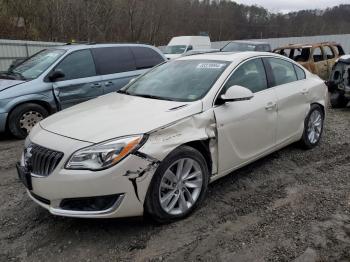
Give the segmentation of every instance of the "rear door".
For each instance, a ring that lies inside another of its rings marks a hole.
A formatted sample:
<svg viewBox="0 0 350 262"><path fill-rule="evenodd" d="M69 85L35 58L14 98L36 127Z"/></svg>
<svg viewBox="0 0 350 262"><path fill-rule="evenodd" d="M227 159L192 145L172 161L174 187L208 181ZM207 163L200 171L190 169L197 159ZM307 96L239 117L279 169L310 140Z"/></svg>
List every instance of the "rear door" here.
<svg viewBox="0 0 350 262"><path fill-rule="evenodd" d="M276 143L277 145L287 141L293 139L303 131L304 125L304 120L309 109L308 95L309 91L306 76L304 70L300 67L286 60L277 58L264 58L264 60L269 67L271 78L272 76L272 83L277 99L277 120Z"/></svg>
<svg viewBox="0 0 350 262"><path fill-rule="evenodd" d="M142 70L149 69L159 64L164 62L164 58L161 55L151 48L147 47L139 46L130 46L131 50L135 58L136 68L138 70Z"/></svg>
<svg viewBox="0 0 350 262"><path fill-rule="evenodd" d="M327 70L328 68L327 76L326 80L328 80L330 75L332 71L332 69L334 65L337 58L336 52L334 48L331 46L325 45L327 46L323 46L323 48L325 55L327 59Z"/></svg>
<svg viewBox="0 0 350 262"><path fill-rule="evenodd" d="M138 73L141 74L145 72L155 66L165 61L163 57L157 52L151 48L147 47L139 46L130 46L131 49L135 59L136 70L138 70Z"/></svg>
<svg viewBox="0 0 350 262"><path fill-rule="evenodd" d="M66 56L55 68L55 70L59 69L64 73L64 77L56 80L53 84L53 88L55 96L59 104L60 109L64 109L71 106L88 100L94 98L103 94L101 79L101 77L96 74L96 70L93 58L89 49L74 51Z"/></svg>
<svg viewBox="0 0 350 262"><path fill-rule="evenodd" d="M313 47L312 57L314 64L316 74L320 77L325 80L328 78L328 63L325 55L322 48L320 47L315 47L314 49Z"/></svg>
<svg viewBox="0 0 350 262"><path fill-rule="evenodd" d="M121 88L127 84L131 79L135 77L139 74L136 69L135 61L132 52L128 46L119 46L116 47L93 48L92 53L96 64L97 72L101 76L103 84L103 92L104 94L119 90Z"/></svg>

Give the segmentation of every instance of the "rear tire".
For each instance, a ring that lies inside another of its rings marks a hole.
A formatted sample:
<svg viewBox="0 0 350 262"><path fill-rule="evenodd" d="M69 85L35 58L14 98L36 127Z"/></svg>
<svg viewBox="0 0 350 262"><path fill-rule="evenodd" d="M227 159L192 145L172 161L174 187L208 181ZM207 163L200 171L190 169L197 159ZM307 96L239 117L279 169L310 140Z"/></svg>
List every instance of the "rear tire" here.
<svg viewBox="0 0 350 262"><path fill-rule="evenodd" d="M24 139L28 135L30 131L34 126L36 124L40 121L48 116L48 111L43 107L37 104L31 103L23 104L17 107L10 113L8 123L9 130L12 135L19 139Z"/></svg>
<svg viewBox="0 0 350 262"><path fill-rule="evenodd" d="M145 215L150 218L159 223L167 223L184 218L191 214L203 200L206 194L209 178L209 173L206 161L202 154L194 148L187 146L181 146L168 155L161 163L156 171L149 187L145 202Z"/></svg>
<svg viewBox="0 0 350 262"><path fill-rule="evenodd" d="M303 135L300 141L301 146L306 149L311 149L317 146L319 143L321 139L323 131L324 123L324 112L321 106L319 105L313 104L311 107L309 112L304 122L304 130Z"/></svg>
<svg viewBox="0 0 350 262"><path fill-rule="evenodd" d="M346 107L349 101L339 92L333 92L330 97L330 101L332 108L342 108Z"/></svg>

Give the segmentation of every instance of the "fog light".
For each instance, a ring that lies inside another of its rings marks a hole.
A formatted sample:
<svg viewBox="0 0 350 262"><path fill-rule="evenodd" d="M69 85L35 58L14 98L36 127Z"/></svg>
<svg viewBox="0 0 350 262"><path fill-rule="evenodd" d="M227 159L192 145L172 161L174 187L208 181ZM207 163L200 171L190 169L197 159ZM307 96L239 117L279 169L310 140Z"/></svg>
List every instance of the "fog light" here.
<svg viewBox="0 0 350 262"><path fill-rule="evenodd" d="M117 195L113 195L101 196L93 197L75 198L71 198L63 199L60 204L60 208L65 209L63 210L80 211L103 211L108 209L112 207L116 202L120 196L122 195L118 194Z"/></svg>

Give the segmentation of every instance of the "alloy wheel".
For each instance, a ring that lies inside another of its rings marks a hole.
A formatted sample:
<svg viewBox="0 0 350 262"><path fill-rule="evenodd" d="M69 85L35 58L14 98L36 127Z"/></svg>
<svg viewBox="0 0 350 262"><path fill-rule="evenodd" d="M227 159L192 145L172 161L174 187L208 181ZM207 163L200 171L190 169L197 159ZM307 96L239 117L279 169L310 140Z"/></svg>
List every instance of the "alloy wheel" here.
<svg viewBox="0 0 350 262"><path fill-rule="evenodd" d="M182 158L173 163L166 171L163 176L160 184L159 193L159 199L162 209L167 213L171 215L180 215L185 213L195 204L199 197L202 189L203 181L203 174L200 165L196 160L189 158Z"/></svg>
<svg viewBox="0 0 350 262"><path fill-rule="evenodd" d="M308 125L308 133L307 135L309 140L311 144L316 144L319 140L322 132L323 124L323 118L321 112L317 110L314 110L311 114L309 118Z"/></svg>

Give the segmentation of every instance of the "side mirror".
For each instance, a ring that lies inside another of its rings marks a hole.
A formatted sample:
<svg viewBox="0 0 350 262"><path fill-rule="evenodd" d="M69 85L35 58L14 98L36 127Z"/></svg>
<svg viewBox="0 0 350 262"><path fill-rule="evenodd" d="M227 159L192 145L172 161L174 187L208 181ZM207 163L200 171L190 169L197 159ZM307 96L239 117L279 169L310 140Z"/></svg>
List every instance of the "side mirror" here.
<svg viewBox="0 0 350 262"><path fill-rule="evenodd" d="M186 52L193 50L193 46L191 45L190 44L187 48Z"/></svg>
<svg viewBox="0 0 350 262"><path fill-rule="evenodd" d="M252 99L254 96L254 95L250 90L246 88L241 86L236 85L228 88L225 94L221 95L221 97L220 97L222 101L227 102L243 101Z"/></svg>
<svg viewBox="0 0 350 262"><path fill-rule="evenodd" d="M61 69L55 69L55 70L51 72L48 78L49 78L49 80L53 82L60 78L66 77L65 76L65 75Z"/></svg>

